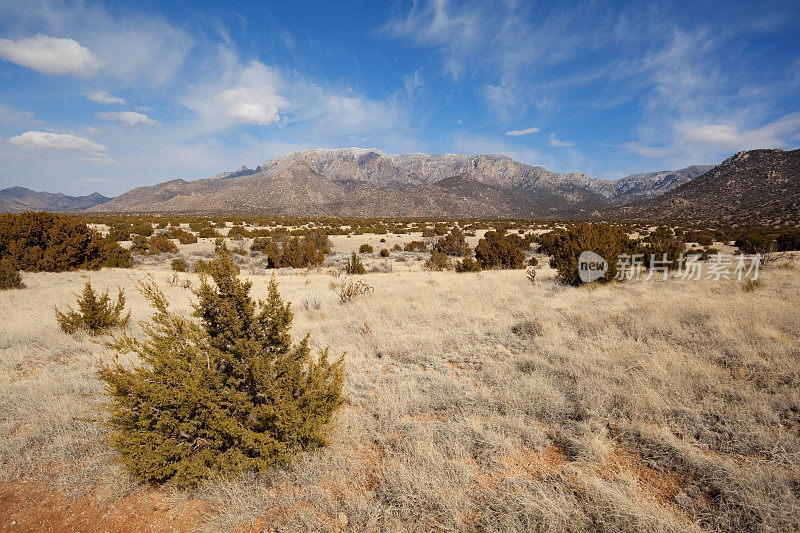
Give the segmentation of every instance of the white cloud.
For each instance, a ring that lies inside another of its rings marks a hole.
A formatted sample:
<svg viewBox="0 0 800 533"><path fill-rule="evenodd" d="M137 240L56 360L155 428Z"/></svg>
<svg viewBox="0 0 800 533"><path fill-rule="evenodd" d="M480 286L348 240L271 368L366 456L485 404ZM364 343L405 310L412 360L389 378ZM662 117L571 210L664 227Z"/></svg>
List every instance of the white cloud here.
<svg viewBox="0 0 800 533"><path fill-rule="evenodd" d="M524 129L520 130L514 130L506 131L506 136L522 136L534 133L539 133L541 129L534 127Z"/></svg>
<svg viewBox="0 0 800 533"><path fill-rule="evenodd" d="M241 65L233 51L222 47L217 55L209 59L209 71L213 74L194 87L180 100L182 104L196 113L202 122L196 126L200 131L211 132L225 130L237 124L251 124L266 125L285 122L281 112L291 103L281 94L288 85L281 71L269 67L257 61L253 61L246 65Z"/></svg>
<svg viewBox="0 0 800 533"><path fill-rule="evenodd" d="M556 134L552 132L549 136L549 140L548 145L554 147L568 147L573 146L573 143L568 141L562 141L556 138Z"/></svg>
<svg viewBox="0 0 800 533"><path fill-rule="evenodd" d="M86 132L91 135L100 135L104 132L103 131L102 129L89 126L86 127Z"/></svg>
<svg viewBox="0 0 800 533"><path fill-rule="evenodd" d="M224 107L227 116L245 123L264 125L280 122L279 110L289 105L288 101L277 93L274 88L268 86L254 87L247 87L241 86L225 90L216 95L215 100Z"/></svg>
<svg viewBox="0 0 800 533"><path fill-rule="evenodd" d="M746 150L750 149L783 147L787 145L785 138L800 131L800 111L778 119L759 128L747 130L730 124L718 124L696 125L685 128L681 141L685 146L700 145L706 148L731 151Z"/></svg>
<svg viewBox="0 0 800 533"><path fill-rule="evenodd" d="M633 153L649 158L663 158L673 153L673 150L665 147L651 146L646 145L635 142L628 142L621 145L621 147Z"/></svg>
<svg viewBox="0 0 800 533"><path fill-rule="evenodd" d="M685 132L683 140L688 143L697 143L722 147L726 147L735 146L741 143L745 137L749 137L748 135L740 131L736 127L728 125L707 125L693 128Z"/></svg>
<svg viewBox="0 0 800 533"><path fill-rule="evenodd" d="M92 177L83 177L74 184L80 187L88 187L97 184L101 184L106 183L110 180L104 178ZM79 158L82 160L85 160L89 158Z"/></svg>
<svg viewBox="0 0 800 533"><path fill-rule="evenodd" d="M329 142L329 138L339 138L343 135L360 135L377 131L389 131L395 135L401 122L397 100L407 94L402 88L385 100L370 99L345 86L332 87L320 85L294 72L289 72L254 61L244 66L239 64L234 54L221 54L218 75L193 89L183 100L183 105L196 112L201 121L198 131L222 131L238 123L265 125L276 124L303 129L305 141Z"/></svg>
<svg viewBox="0 0 800 533"><path fill-rule="evenodd" d="M99 112L95 115L105 120L118 120L126 125L133 126L140 124L159 126L162 124L144 114L131 111L122 111L120 112Z"/></svg>
<svg viewBox="0 0 800 533"><path fill-rule="evenodd" d="M92 51L72 39L51 37L43 34L37 34L31 37L21 38L15 41L7 39L0 39L0 58L48 75L61 75L70 74L86 77L94 75L100 67L101 63Z"/></svg>
<svg viewBox="0 0 800 533"><path fill-rule="evenodd" d="M97 91L92 93L87 96L88 99L99 103L106 104L125 104L125 100L119 97L114 96L109 94L105 91Z"/></svg>
<svg viewBox="0 0 800 533"><path fill-rule="evenodd" d="M44 66L52 70L62 70L69 67L83 75L94 74L101 66L103 75L113 78L127 86L145 87L161 85L180 73L180 67L194 44L193 39L184 31L168 23L165 19L150 12L140 12L125 10L125 15L109 14L102 2L24 1L2 1L3 16L6 22L18 32L60 34L68 31L71 39L64 39L92 51L80 61L81 56L75 54L49 61Z"/></svg>
<svg viewBox="0 0 800 533"><path fill-rule="evenodd" d="M10 138L7 142L17 147L27 149L45 148L54 149L101 153L106 152L107 148L88 139L67 134L62 134L39 131L27 131L17 136Z"/></svg>

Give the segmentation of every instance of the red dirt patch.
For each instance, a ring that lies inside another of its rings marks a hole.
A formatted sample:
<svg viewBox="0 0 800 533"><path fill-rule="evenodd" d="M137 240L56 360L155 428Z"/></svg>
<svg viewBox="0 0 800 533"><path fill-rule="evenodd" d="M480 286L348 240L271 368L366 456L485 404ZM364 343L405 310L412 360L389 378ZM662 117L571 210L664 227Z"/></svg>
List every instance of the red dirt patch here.
<svg viewBox="0 0 800 533"><path fill-rule="evenodd" d="M616 448L604 456L604 461L598 472L599 476L604 479L609 480L622 473L627 473L635 476L641 489L640 493L646 499L652 500L661 505L673 506L673 499L691 479L691 476L681 473L660 471L643 464L638 457Z"/></svg>
<svg viewBox="0 0 800 533"><path fill-rule="evenodd" d="M551 444L539 452L528 447L522 447L507 455L499 457L496 461L500 467L488 472L478 470L475 475L476 482L480 484L483 489L495 490L505 478L539 478L546 474L553 474L562 469L567 462L565 454L559 446Z"/></svg>
<svg viewBox="0 0 800 533"><path fill-rule="evenodd" d="M173 507L164 491L152 490L134 493L118 501L102 504L90 496L73 498L42 483L17 480L0 484L0 531L29 532L45 533L50 532L75 531L87 532L102 531L107 532L196 531L203 522L208 507L202 502L192 499Z"/></svg>

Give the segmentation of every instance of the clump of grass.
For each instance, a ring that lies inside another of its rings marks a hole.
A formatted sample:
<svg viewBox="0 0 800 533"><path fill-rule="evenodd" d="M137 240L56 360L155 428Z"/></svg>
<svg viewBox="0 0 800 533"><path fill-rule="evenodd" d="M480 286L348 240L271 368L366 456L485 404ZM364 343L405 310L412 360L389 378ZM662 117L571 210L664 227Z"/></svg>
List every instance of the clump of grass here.
<svg viewBox="0 0 800 533"><path fill-rule="evenodd" d="M749 278L742 282L742 290L745 292L753 292L760 288L763 285L763 281L760 279L755 279Z"/></svg>
<svg viewBox="0 0 800 533"><path fill-rule="evenodd" d="M512 333L521 338L534 338L543 335L544 331L544 327L540 318L534 318L533 319L522 321L512 326Z"/></svg>
<svg viewBox="0 0 800 533"><path fill-rule="evenodd" d="M86 280L82 294L77 301L78 309L76 310L69 306L66 313L62 313L56 307L56 317L60 327L65 333L73 334L79 331L85 331L92 335L97 335L105 333L112 329L125 327L130 319L130 312L124 314L126 302L123 289L119 288L117 300L113 303L106 288L100 296L94 291L89 280Z"/></svg>

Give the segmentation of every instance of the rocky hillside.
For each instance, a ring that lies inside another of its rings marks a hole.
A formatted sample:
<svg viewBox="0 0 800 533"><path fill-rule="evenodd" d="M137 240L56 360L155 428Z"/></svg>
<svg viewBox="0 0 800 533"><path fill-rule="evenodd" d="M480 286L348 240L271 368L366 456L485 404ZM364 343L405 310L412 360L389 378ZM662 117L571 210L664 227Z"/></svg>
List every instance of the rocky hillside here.
<svg viewBox="0 0 800 533"><path fill-rule="evenodd" d="M679 171L635 175L616 181L593 179L581 173L564 174L552 172L543 167L527 165L501 155L420 154L388 155L378 150L350 148L337 150L322 149L302 151L268 161L255 169L241 168L237 171L218 174L215 178L193 181L175 180L148 187L135 189L91 210L108 212L257 211L288 215L377 216L523 217L578 216L637 199L652 197L703 172L705 167L691 167Z"/></svg>
<svg viewBox="0 0 800 533"><path fill-rule="evenodd" d="M11 187L0 191L0 213L17 213L30 210L35 211L66 212L80 211L109 201L111 199L96 193L80 197L70 196L59 193L38 192L22 187Z"/></svg>
<svg viewBox="0 0 800 533"><path fill-rule="evenodd" d="M594 180L590 186L595 191L609 199L616 205L628 204L638 200L650 199L661 195L675 188L712 169L714 165L695 165L679 170L634 174L614 181L602 180Z"/></svg>
<svg viewBox="0 0 800 533"><path fill-rule="evenodd" d="M800 223L800 150L761 149L741 152L726 160L721 165L657 198L629 205L610 211L626 218L695 222L779 225Z"/></svg>

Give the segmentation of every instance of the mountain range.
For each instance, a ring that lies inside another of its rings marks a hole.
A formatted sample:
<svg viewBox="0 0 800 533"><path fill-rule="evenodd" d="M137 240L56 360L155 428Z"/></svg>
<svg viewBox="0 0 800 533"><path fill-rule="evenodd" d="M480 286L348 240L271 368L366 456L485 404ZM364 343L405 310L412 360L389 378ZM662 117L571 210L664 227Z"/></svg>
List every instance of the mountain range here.
<svg viewBox="0 0 800 533"><path fill-rule="evenodd" d="M609 213L626 218L649 220L668 220L682 222L729 224L749 224L773 226L800 225L800 149L785 151L778 149L760 149L738 153L702 175L655 198L610 210Z"/></svg>
<svg viewBox="0 0 800 533"><path fill-rule="evenodd" d="M108 202L111 198L95 193L85 196L70 196L60 193L38 192L22 187L17 186L0 190L0 213L7 212L15 213L27 211L73 212L87 209L96 205Z"/></svg>
<svg viewBox="0 0 800 533"><path fill-rule="evenodd" d="M100 212L179 212L224 211L262 212L280 215L379 217L526 217L581 216L611 207L657 196L709 170L710 166L694 166L679 170L634 175L614 181L592 178L580 173L557 173L540 166L527 165L502 155L418 154L388 155L376 149L349 148L336 150L318 149L298 152L268 161L254 169L243 168L207 179L188 181L178 179L152 186L136 188L89 210Z"/></svg>
<svg viewBox="0 0 800 533"><path fill-rule="evenodd" d="M722 223L797 224L800 220L800 150L753 150L739 153L717 166L691 166L683 169L631 175L617 180L591 178L581 173L557 173L540 166L526 165L503 155L419 154L388 155L376 149L307 150L272 159L253 169L245 167L210 178L190 181L179 179L133 189L111 200L98 194L81 197L35 192L17 186L0 192L0 211L46 210L121 213L244 213L298 216L487 218L506 217L533 218L554 217L618 219Z"/></svg>

